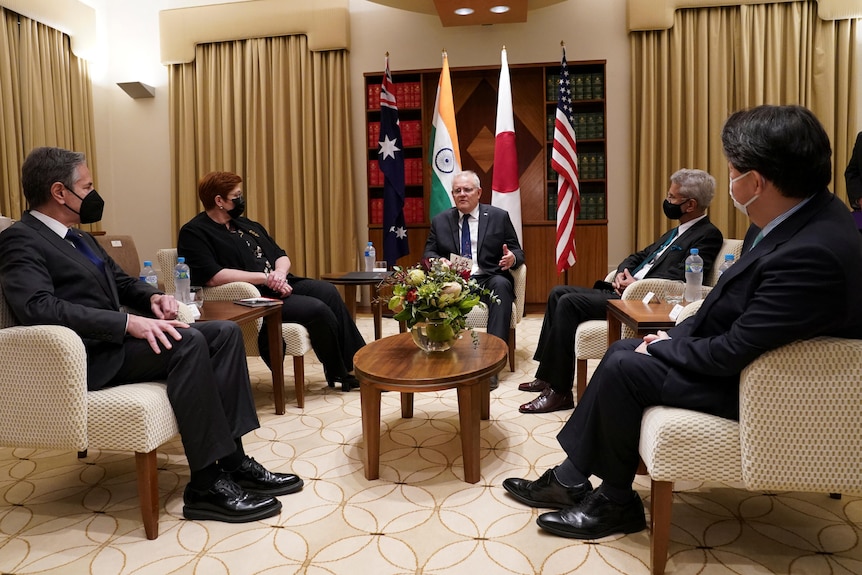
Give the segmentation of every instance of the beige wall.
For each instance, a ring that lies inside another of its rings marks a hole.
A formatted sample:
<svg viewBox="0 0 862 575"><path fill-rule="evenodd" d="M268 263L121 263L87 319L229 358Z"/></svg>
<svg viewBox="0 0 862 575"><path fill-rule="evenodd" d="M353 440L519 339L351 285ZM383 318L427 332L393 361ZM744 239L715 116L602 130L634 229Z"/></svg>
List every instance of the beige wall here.
<svg viewBox="0 0 862 575"><path fill-rule="evenodd" d="M390 51L392 70L439 68L441 49L447 49L451 67L498 65L502 44L507 47L510 64L558 61L560 40L566 41L569 59L607 59L609 202L609 263L614 264L632 251L631 204L628 190L630 179L629 49L626 28L626 0L571 0L530 12L527 24L474 27L443 28L436 16L422 15L359 0L350 0L355 174L359 205L365 205L365 151L363 73L382 70L384 53ZM80 0L96 8L99 40L98 56L92 65L95 104L97 109L98 187L107 200L104 227L110 232L133 234L143 258L154 259L157 248L175 244L176 230L171 229L169 207L169 143L166 69L159 63L158 11L202 4L222 3L218 0ZM132 100L116 86L116 82L139 80L156 87L155 99ZM359 234L366 224L364 210L359 210Z"/></svg>

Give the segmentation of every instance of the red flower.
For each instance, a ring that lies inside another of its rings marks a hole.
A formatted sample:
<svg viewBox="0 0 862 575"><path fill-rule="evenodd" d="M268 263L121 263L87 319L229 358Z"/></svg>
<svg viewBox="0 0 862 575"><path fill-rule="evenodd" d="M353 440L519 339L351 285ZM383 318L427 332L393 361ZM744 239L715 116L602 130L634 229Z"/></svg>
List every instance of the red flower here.
<svg viewBox="0 0 862 575"><path fill-rule="evenodd" d="M418 292L419 291L414 288L407 292L404 297L405 300L411 303L415 302L418 296Z"/></svg>
<svg viewBox="0 0 862 575"><path fill-rule="evenodd" d="M469 280L471 275L471 270L467 269L463 269L465 270L460 270L459 275L465 280Z"/></svg>

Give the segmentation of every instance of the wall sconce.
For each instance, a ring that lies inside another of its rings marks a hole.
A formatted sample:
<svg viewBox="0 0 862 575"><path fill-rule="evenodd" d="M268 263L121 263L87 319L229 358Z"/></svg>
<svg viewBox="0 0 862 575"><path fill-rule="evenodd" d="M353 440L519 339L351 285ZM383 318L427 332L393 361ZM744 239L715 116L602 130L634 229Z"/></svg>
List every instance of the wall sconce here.
<svg viewBox="0 0 862 575"><path fill-rule="evenodd" d="M148 98L154 98L155 94L155 88L141 82L127 82L125 83L117 83L117 85L133 99Z"/></svg>

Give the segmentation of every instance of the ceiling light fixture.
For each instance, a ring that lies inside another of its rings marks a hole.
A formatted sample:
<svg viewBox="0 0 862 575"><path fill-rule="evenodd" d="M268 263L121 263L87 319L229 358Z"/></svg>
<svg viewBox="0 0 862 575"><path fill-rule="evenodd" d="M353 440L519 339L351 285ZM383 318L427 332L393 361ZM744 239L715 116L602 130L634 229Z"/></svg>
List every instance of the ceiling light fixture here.
<svg viewBox="0 0 862 575"><path fill-rule="evenodd" d="M464 16L470 15L474 13L474 10L471 8L459 8L454 11L455 15Z"/></svg>
<svg viewBox="0 0 862 575"><path fill-rule="evenodd" d="M491 13L498 14L502 14L508 12L510 9L510 7L505 5L497 5L499 6L494 6L489 9Z"/></svg>

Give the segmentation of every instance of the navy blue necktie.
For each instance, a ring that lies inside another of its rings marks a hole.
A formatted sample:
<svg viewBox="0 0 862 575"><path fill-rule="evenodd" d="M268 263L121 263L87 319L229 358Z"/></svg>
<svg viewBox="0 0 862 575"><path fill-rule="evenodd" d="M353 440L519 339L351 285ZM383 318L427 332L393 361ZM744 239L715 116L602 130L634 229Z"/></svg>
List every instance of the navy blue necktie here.
<svg viewBox="0 0 862 575"><path fill-rule="evenodd" d="M76 248L95 265L96 265L104 275L105 272L105 263L86 243L80 233L69 229L66 234L65 238L73 243Z"/></svg>
<svg viewBox="0 0 862 575"><path fill-rule="evenodd" d="M470 235L469 214L464 214L462 219L461 232L461 255L472 259L471 239Z"/></svg>

